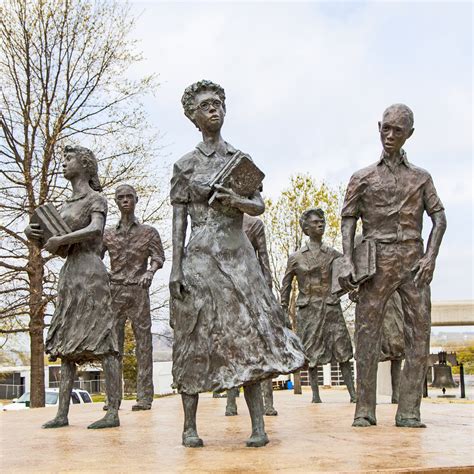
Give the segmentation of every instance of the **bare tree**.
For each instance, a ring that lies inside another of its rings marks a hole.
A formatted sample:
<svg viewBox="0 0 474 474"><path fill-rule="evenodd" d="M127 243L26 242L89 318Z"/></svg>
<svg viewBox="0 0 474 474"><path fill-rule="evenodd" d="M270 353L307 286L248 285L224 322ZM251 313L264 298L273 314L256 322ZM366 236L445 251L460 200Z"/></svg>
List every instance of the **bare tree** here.
<svg viewBox="0 0 474 474"><path fill-rule="evenodd" d="M0 331L7 334L28 329L30 337L31 361L31 407L44 406L44 317L47 306L53 303L58 262L25 238L22 232L34 209L46 202L57 202L62 198L66 185L60 174L60 150L63 144L78 142L93 149L100 162L100 172L106 189L126 180L135 185L142 196L148 196L150 200L148 211L151 220L160 219L164 207L152 197L160 194L159 185L152 181L157 136L147 124L142 102L157 84L154 76L133 80L127 78L128 69L142 59L130 37L134 22L126 5L106 0L5 0L0 7L0 76L1 80L0 103L0 230L1 234L0 267Z"/></svg>

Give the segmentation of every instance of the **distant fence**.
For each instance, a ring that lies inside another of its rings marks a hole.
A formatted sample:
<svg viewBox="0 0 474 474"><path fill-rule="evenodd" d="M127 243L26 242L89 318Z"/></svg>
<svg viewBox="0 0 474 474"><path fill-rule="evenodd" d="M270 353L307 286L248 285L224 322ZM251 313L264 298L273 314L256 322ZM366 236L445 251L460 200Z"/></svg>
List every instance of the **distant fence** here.
<svg viewBox="0 0 474 474"><path fill-rule="evenodd" d="M18 398L24 393L25 389L24 385L8 384L0 384L0 399L11 399Z"/></svg>
<svg viewBox="0 0 474 474"><path fill-rule="evenodd" d="M92 394L97 393L105 393L105 379L99 379L97 380L76 380L74 383L74 388L82 389L87 391ZM60 381L49 381L49 388L58 388Z"/></svg>

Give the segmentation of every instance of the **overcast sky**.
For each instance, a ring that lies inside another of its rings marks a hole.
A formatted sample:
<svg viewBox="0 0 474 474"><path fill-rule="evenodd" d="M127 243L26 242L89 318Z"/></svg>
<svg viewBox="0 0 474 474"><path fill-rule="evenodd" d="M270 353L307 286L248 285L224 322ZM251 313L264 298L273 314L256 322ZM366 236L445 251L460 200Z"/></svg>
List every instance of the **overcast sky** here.
<svg viewBox="0 0 474 474"><path fill-rule="evenodd" d="M472 6L470 2L381 2L367 3L345 2L253 2L229 3L132 1L132 12L140 15L135 32L146 59L133 73L138 76L158 72L161 86L147 104L151 123L164 134L162 141L170 164L192 149L200 139L199 133L183 114L180 99L186 86L204 78L222 84L227 94L227 116L222 136L236 147L249 153L266 174L265 195L276 196L288 185L290 175L303 172L332 185L346 184L353 171L377 161L381 151L377 123L385 107L396 102L407 103L415 113L415 133L405 146L410 162L430 171L446 209L448 228L439 257L432 289L433 300L473 299L472 259L473 255L472 172ZM429 218L424 227L429 230Z"/></svg>

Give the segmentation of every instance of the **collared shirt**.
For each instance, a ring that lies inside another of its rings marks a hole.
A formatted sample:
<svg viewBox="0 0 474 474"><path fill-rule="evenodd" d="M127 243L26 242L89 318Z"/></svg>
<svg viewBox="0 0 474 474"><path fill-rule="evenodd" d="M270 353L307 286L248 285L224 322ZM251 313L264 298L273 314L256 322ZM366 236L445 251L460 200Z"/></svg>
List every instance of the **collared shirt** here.
<svg viewBox="0 0 474 474"><path fill-rule="evenodd" d="M313 300L324 298L328 304L337 304L340 300L331 294L332 263L334 259L342 255L336 250L324 244L322 244L319 250L311 250L306 243L300 250L294 253L289 257L285 274L282 282L281 295L281 304L285 306L289 304L293 278L296 277L298 284L298 296L296 304L299 307L305 306Z"/></svg>
<svg viewBox="0 0 474 474"><path fill-rule="evenodd" d="M109 252L111 269L110 274L112 283L128 285L137 284L140 278L147 270L148 259L152 262L157 262L160 269L163 265L165 258L160 236L157 230L153 227L142 224L136 218L127 230L120 222L114 227L109 227L104 231L103 242L103 255L107 251Z"/></svg>
<svg viewBox="0 0 474 474"><path fill-rule="evenodd" d="M170 199L171 205L195 203L208 200L211 191L210 186L210 182L215 175L228 161L237 150L225 141L225 154L221 155L203 142L200 142L193 151L185 155L174 164L173 175L171 179ZM213 159L208 159L211 155Z"/></svg>
<svg viewBox="0 0 474 474"><path fill-rule="evenodd" d="M364 238L382 242L422 241L421 236L424 210L430 215L444 209L438 196L431 177L428 172L409 163L403 150L400 161L391 168L383 154L379 162L355 173L351 178L347 188L342 211L342 217L353 217L362 219Z"/></svg>

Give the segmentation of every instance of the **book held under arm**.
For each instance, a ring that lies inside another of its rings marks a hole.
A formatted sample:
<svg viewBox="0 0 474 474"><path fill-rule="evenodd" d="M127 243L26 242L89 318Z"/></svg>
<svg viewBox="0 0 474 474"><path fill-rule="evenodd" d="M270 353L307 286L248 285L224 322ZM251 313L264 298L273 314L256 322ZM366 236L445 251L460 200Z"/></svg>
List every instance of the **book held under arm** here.
<svg viewBox="0 0 474 474"><path fill-rule="evenodd" d="M237 194L243 197L251 197L260 187L265 175L254 163L249 156L238 150L221 170L214 176L210 183L211 188L213 191L208 203L211 205L215 202L217 193L216 184L231 189Z"/></svg>
<svg viewBox="0 0 474 474"><path fill-rule="evenodd" d="M370 240L362 241L362 242L354 248L353 255L353 261L355 269L354 284L359 285L373 276L376 271L376 243ZM333 261L332 270L332 286L331 291L333 295L342 296L346 291L342 289L339 280L340 277L344 277L346 269L343 262L343 257L339 257Z"/></svg>
<svg viewBox="0 0 474 474"><path fill-rule="evenodd" d="M51 237L63 235L73 232L62 218L57 210L50 202L37 208L36 209L30 219L30 223L38 224L43 232L44 238L42 244L44 245ZM68 246L61 246L56 253L56 254L63 257L67 255Z"/></svg>

